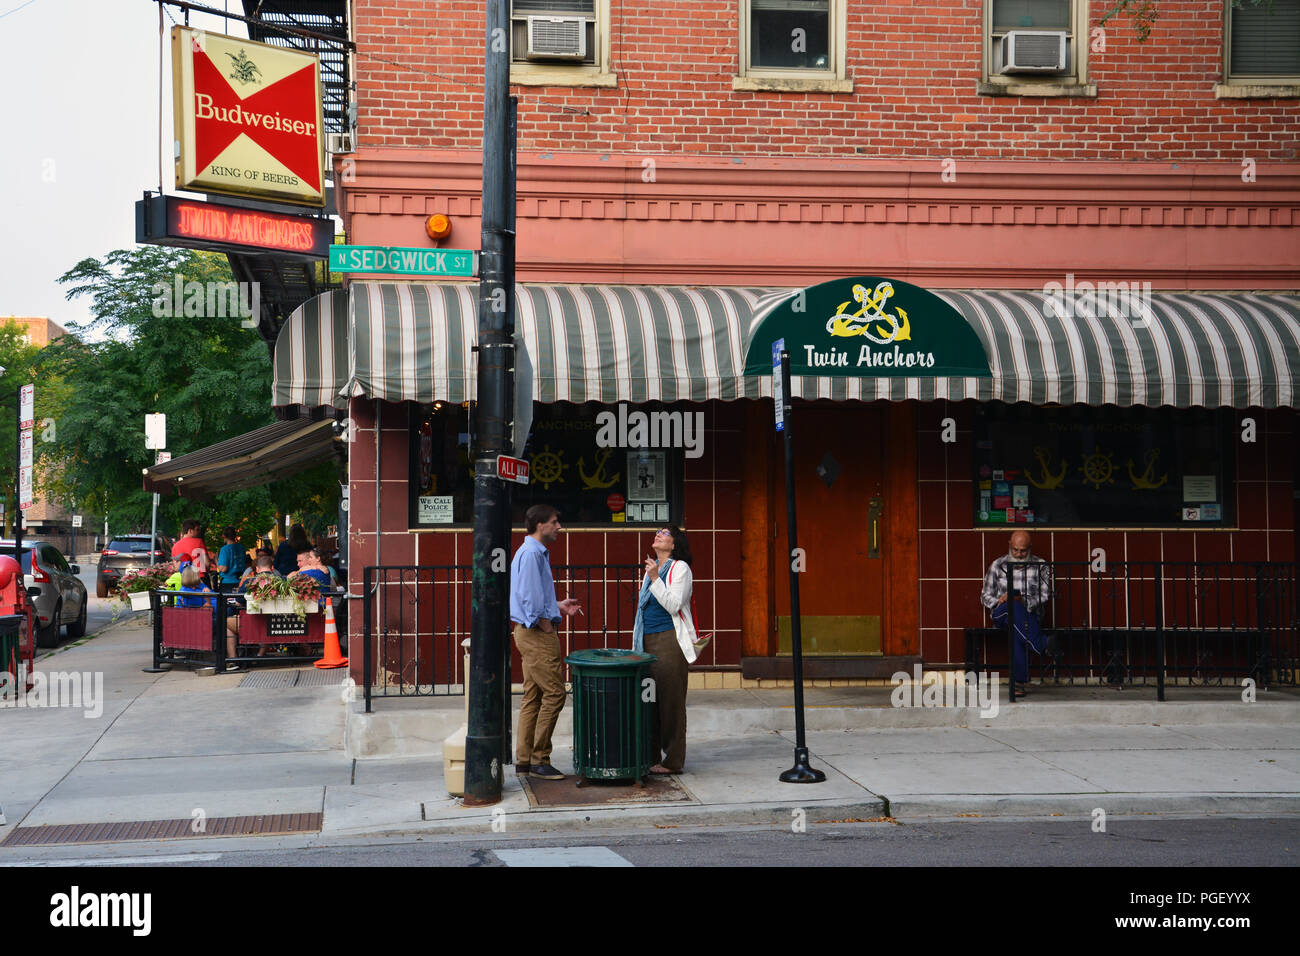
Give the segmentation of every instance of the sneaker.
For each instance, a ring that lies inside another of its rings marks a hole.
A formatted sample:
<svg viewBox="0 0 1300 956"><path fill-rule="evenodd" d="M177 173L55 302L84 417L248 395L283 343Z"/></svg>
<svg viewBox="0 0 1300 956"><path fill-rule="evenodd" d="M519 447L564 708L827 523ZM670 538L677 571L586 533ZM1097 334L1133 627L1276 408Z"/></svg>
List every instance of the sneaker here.
<svg viewBox="0 0 1300 956"><path fill-rule="evenodd" d="M528 776L532 765L525 763L515 763L515 772L518 777Z"/></svg>
<svg viewBox="0 0 1300 956"><path fill-rule="evenodd" d="M227 663L224 673L230 674L233 673L242 673L244 670L238 663Z"/></svg>
<svg viewBox="0 0 1300 956"><path fill-rule="evenodd" d="M554 780L565 779L565 775L548 763L540 765L533 765L530 770L531 776Z"/></svg>

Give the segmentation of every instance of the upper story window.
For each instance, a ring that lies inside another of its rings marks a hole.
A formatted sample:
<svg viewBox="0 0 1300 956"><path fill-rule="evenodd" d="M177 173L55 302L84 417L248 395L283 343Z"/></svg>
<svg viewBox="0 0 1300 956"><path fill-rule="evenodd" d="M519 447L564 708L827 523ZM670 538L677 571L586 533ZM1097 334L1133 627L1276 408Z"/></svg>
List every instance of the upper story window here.
<svg viewBox="0 0 1300 956"><path fill-rule="evenodd" d="M984 82L980 84L979 92L988 95L1096 96L1095 88L1086 85L1087 37L1087 0L985 0Z"/></svg>
<svg viewBox="0 0 1300 956"><path fill-rule="evenodd" d="M1225 5L1225 83L1215 91L1219 96L1298 96L1300 83L1300 0L1229 0Z"/></svg>
<svg viewBox="0 0 1300 956"><path fill-rule="evenodd" d="M511 83L528 85L616 86L615 77L609 69L610 55L609 30L609 0L511 0Z"/></svg>
<svg viewBox="0 0 1300 956"><path fill-rule="evenodd" d="M852 81L846 78L846 46L847 0L740 0L739 74L733 79L733 89L746 90L817 92L852 92Z"/></svg>

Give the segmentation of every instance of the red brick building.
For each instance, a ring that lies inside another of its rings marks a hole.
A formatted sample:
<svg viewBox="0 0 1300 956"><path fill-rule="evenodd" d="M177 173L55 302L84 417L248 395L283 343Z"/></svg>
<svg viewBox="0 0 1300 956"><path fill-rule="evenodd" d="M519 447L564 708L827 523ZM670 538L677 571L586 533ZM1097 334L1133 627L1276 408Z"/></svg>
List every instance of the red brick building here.
<svg viewBox="0 0 1300 956"><path fill-rule="evenodd" d="M612 0L514 0L512 81L518 104L518 324L534 366L533 484L515 501L554 500L567 512L555 564L636 565L656 528L673 519L692 534L699 616L718 636L700 665L765 679L788 673L783 473L767 377L743 373L775 295L859 275L927 289L965 318L985 345L992 379L799 377L795 384L804 639L814 677L883 677L916 659L941 667L962 662L962 629L986 620L977 600L984 568L1006 549L1007 523L1035 532L1035 551L1058 561L1087 561L1101 547L1116 561L1294 560L1300 303L1300 5L1276 0L1271 13L1217 2L1164 0L1147 43L1124 18L1101 25L1102 0L984 0L893 2L714 0L635 5ZM320 404L343 386L351 397L350 563L354 589L365 565L468 565L471 555L464 464L473 373L473 287L389 279L354 281L329 307L300 310L277 346L277 404ZM433 248L425 220L440 212L453 224L445 247L478 247L484 29L481 2L354 2L355 151L334 160L349 243ZM704 416L703 454L600 453L597 415L620 404ZM1124 284L1138 308L1090 307L1081 283ZM468 624L394 625L415 643ZM628 491L632 470L664 492L653 503ZM626 647L630 612L605 626Z"/></svg>

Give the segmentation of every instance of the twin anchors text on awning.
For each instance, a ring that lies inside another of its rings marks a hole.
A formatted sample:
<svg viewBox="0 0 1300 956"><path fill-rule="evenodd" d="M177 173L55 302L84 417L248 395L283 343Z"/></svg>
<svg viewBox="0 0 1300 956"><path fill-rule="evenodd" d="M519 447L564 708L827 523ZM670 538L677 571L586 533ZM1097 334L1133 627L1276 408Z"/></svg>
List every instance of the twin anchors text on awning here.
<svg viewBox="0 0 1300 956"><path fill-rule="evenodd" d="M991 377L988 358L978 336L959 312L934 294L904 282L876 277L859 277L834 280L802 290L773 307L758 324L750 339L745 374L759 374L770 370L772 342L783 339L790 358L790 374L838 377Z"/></svg>

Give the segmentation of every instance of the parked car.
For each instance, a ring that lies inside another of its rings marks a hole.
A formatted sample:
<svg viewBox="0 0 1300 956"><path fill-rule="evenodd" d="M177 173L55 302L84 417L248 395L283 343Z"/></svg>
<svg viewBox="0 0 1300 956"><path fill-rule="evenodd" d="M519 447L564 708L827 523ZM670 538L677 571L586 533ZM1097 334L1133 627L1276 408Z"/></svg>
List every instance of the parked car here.
<svg viewBox="0 0 1300 956"><path fill-rule="evenodd" d="M96 583L97 597L106 598L125 572L142 568L167 559L171 545L169 539L162 535L156 535L152 552L149 543L151 537L147 534L126 534L113 537L102 551L99 559Z"/></svg>
<svg viewBox="0 0 1300 956"><path fill-rule="evenodd" d="M42 648L57 646L59 636L59 628L66 625L68 638L76 638L85 635L88 599L87 589L77 576L80 572L79 565L68 563L57 547L45 542L24 542L20 564L24 573L24 582L29 597L36 609L37 623L36 645ZM9 540L0 541L0 553L14 557L15 541Z"/></svg>

